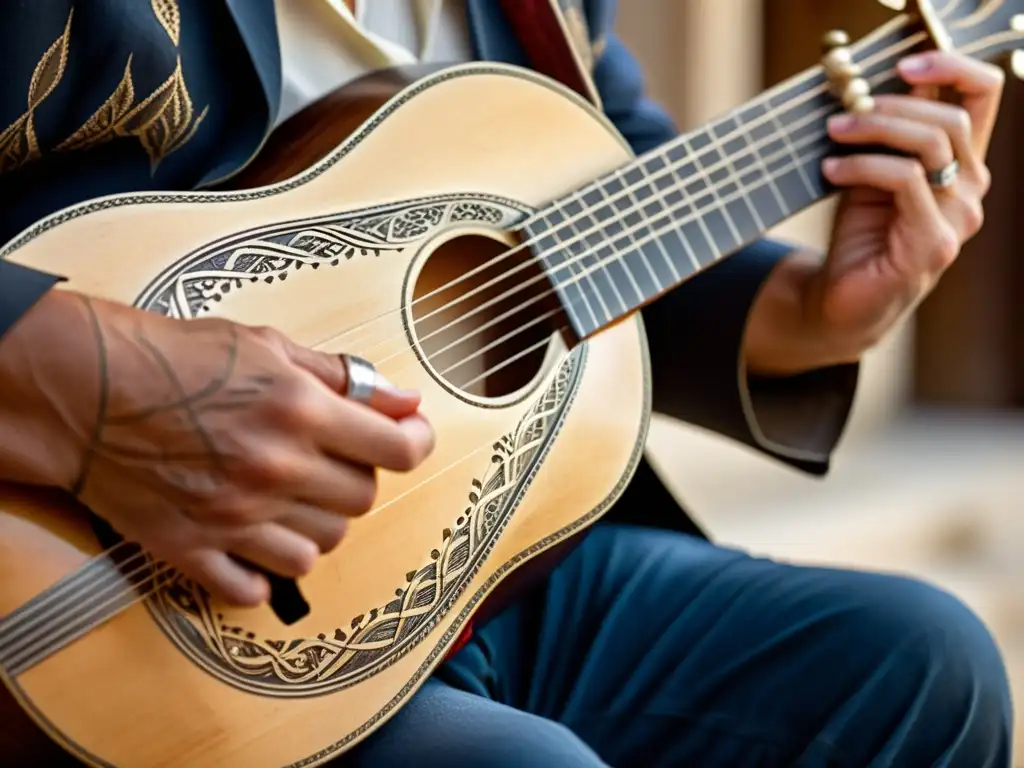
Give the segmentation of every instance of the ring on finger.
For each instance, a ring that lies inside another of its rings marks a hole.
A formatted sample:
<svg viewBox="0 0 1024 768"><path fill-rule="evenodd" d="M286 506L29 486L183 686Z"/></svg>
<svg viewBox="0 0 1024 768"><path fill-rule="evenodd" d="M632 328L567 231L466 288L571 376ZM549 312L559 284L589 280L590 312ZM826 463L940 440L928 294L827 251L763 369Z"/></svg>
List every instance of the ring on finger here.
<svg viewBox="0 0 1024 768"><path fill-rule="evenodd" d="M928 183L935 189L942 190L946 190L952 187L956 182L958 178L960 169L958 161L955 159L950 163L939 170L928 171Z"/></svg>
<svg viewBox="0 0 1024 768"><path fill-rule="evenodd" d="M369 403L375 391L377 375L374 365L363 358L342 353L341 357L346 367L347 373L347 383L345 395L348 399L364 403Z"/></svg>

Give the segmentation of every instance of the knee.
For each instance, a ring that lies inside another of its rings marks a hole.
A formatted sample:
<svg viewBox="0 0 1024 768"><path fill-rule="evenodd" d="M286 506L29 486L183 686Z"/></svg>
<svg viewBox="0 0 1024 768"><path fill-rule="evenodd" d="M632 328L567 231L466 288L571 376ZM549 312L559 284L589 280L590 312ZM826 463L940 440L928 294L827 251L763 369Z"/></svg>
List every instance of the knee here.
<svg viewBox="0 0 1024 768"><path fill-rule="evenodd" d="M986 729L988 738L1006 741L1012 728L1012 711L1008 675L1000 652L992 635L979 617L959 599L941 589L913 579L887 576L866 576L846 618L850 631L871 653L891 694L917 709L925 724L948 723L947 734L961 740L973 729Z"/></svg>

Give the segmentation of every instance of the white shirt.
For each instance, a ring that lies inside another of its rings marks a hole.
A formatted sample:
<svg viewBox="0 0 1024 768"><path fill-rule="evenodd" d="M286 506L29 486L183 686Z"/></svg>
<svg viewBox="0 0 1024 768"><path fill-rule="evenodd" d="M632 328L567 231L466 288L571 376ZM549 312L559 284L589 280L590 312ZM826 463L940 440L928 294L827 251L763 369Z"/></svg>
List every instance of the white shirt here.
<svg viewBox="0 0 1024 768"><path fill-rule="evenodd" d="M435 62L457 63L472 60L472 50L467 26L465 0L357 0L354 16L343 0L274 0L282 61L282 92L277 124L346 83L372 70L407 64Z"/></svg>

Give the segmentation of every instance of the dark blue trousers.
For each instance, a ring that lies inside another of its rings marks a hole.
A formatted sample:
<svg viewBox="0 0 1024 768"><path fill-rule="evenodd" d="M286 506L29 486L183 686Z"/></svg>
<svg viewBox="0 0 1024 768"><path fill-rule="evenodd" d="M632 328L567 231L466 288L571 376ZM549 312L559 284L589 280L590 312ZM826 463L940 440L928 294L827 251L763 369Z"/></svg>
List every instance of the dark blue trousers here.
<svg viewBox="0 0 1024 768"><path fill-rule="evenodd" d="M491 621L389 722L342 760L353 768L561 768L693 766L909 767L1010 768L1012 716L1007 676L992 637L974 614L949 594L908 578L778 564L675 533L642 528L599 525L536 592Z"/></svg>

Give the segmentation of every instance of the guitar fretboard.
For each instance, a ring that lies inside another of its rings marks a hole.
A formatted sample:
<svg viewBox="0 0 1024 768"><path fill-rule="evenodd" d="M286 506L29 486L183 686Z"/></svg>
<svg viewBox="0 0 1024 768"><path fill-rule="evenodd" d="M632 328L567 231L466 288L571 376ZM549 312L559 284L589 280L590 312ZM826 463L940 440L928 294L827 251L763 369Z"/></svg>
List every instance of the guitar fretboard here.
<svg viewBox="0 0 1024 768"><path fill-rule="evenodd" d="M706 126L683 135L627 165L550 204L524 225L523 231L535 255L541 260L578 337L582 338L636 310L722 258L763 236L772 228L833 192L819 170L822 158L840 149L827 136L827 118L841 110L839 102L831 95L823 69L816 67ZM858 55L875 92L899 90L902 82L893 70L896 62L916 47L904 29L864 43Z"/></svg>

